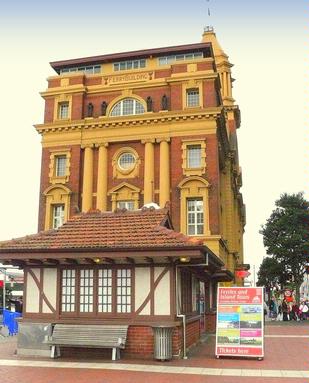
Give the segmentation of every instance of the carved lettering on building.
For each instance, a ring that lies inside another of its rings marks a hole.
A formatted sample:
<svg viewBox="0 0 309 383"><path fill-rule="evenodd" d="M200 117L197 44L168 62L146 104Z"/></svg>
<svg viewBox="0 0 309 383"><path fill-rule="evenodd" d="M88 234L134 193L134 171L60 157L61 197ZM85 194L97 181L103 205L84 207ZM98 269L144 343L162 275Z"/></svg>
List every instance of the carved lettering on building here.
<svg viewBox="0 0 309 383"><path fill-rule="evenodd" d="M107 77L105 79L105 84L107 85L111 85L117 83L134 82L138 82L151 80L152 76L152 73L137 73L133 74L130 74L118 75Z"/></svg>

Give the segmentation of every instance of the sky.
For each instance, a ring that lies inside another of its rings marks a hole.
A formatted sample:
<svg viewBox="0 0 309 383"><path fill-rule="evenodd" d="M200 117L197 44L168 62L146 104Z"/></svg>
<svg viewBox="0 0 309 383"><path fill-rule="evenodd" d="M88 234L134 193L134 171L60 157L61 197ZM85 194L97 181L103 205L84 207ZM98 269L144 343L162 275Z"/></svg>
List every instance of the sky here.
<svg viewBox="0 0 309 383"><path fill-rule="evenodd" d="M158 0L151 2L137 0L110 2L100 0L72 1L11 0L0 4L1 93L0 148L0 194L2 222L0 226L0 240L15 238L37 232L39 185L41 153L40 138L32 124L43 123L44 103L38 92L45 90L47 86L46 78L55 74L49 65L51 61L142 49L200 42L204 26L213 25L219 42L233 64L232 75L235 80L232 94L241 110L242 123L238 133L240 162L243 172L243 184L242 191L247 210L247 224L244 238L245 252L245 262L257 268L266 254L259 230L273 210L275 201L283 193L305 192L305 197L309 200L308 183L309 155L308 144L308 51L307 46L308 26L306 1L278 0L214 0L168 1Z"/></svg>

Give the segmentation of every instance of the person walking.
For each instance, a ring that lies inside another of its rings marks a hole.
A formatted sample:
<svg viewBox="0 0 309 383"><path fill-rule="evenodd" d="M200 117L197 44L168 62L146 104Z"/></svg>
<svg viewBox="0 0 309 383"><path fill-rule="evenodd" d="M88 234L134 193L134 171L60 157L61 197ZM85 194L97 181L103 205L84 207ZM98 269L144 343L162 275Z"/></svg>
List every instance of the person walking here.
<svg viewBox="0 0 309 383"><path fill-rule="evenodd" d="M288 312L289 314L289 309L288 304L286 300L286 299L285 297L282 303L282 309L283 317L283 321L288 321L289 319Z"/></svg>

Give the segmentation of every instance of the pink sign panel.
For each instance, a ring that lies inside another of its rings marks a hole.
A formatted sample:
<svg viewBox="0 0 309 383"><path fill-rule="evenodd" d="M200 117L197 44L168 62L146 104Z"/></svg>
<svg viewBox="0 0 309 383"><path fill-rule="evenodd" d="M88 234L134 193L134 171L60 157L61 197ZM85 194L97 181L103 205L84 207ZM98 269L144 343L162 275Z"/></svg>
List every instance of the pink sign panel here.
<svg viewBox="0 0 309 383"><path fill-rule="evenodd" d="M261 337L262 335L262 331L260 330L240 330L240 336L243 337Z"/></svg>
<svg viewBox="0 0 309 383"><path fill-rule="evenodd" d="M263 296L264 298L263 288L259 287L250 288L240 287L219 287L217 297L217 315L216 338L216 356L235 356L263 358L264 354L264 317Z"/></svg>
<svg viewBox="0 0 309 383"><path fill-rule="evenodd" d="M218 303L221 304L262 304L263 298L263 290L260 288L247 288L232 287L228 288L219 288L219 299Z"/></svg>

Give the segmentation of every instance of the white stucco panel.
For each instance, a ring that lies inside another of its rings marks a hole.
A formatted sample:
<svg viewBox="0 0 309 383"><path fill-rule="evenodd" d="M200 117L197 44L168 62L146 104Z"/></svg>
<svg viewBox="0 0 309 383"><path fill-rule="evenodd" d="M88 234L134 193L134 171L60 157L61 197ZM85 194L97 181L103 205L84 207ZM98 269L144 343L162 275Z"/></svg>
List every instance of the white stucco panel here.
<svg viewBox="0 0 309 383"><path fill-rule="evenodd" d="M135 272L135 310L137 311L142 304L143 303L150 292L150 268L148 267L136 267ZM149 301L139 315L150 315L150 301Z"/></svg>
<svg viewBox="0 0 309 383"><path fill-rule="evenodd" d="M161 280L155 290L154 297L154 314L157 315L170 315L170 271L168 271ZM154 272L155 282L159 276L163 271L165 267L155 267L155 268Z"/></svg>
<svg viewBox="0 0 309 383"><path fill-rule="evenodd" d="M57 282L57 270L52 268L46 268L45 270L44 268L43 287L43 292L53 308L56 309L56 304ZM44 300L43 299L43 303L42 307L43 313L52 313L51 309L48 307Z"/></svg>
<svg viewBox="0 0 309 383"><path fill-rule="evenodd" d="M27 278L26 299L26 312L29 313L38 313L39 311L39 297L40 299L39 289L33 278L29 272L27 272ZM40 280L40 269L31 269L34 274L38 280L39 282Z"/></svg>

